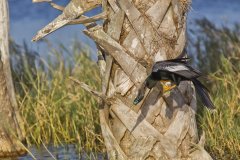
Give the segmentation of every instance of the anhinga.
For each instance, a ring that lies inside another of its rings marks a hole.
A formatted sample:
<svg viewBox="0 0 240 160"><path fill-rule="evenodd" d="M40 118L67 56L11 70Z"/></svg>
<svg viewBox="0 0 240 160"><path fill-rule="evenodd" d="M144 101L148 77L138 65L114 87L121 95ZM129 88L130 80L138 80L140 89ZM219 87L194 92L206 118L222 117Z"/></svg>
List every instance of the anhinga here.
<svg viewBox="0 0 240 160"><path fill-rule="evenodd" d="M176 58L178 59L174 59L163 61L159 61L154 64L151 74L147 77L142 86L139 90L138 95L135 99L133 103L136 105L137 104L144 98L145 90L146 87L150 89L154 87L157 83L159 80L163 85L163 92L169 91L170 90L179 85L181 81L186 81L184 80L192 81L195 87L197 93L200 97L202 101L203 104L210 109L215 109L214 105L211 100L209 95L208 90L197 78L201 77L201 72L195 69L188 65L188 62L189 58ZM168 86L166 82L172 82L175 84L173 85Z"/></svg>

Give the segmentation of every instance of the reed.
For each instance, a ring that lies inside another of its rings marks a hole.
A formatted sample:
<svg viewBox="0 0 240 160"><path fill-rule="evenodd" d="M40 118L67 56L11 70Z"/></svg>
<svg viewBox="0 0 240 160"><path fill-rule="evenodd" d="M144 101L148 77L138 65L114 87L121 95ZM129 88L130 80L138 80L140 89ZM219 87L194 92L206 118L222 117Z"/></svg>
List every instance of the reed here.
<svg viewBox="0 0 240 160"><path fill-rule="evenodd" d="M202 114L199 117L200 125L202 129L206 132L207 140L207 147L211 154L217 159L240 159L240 98L240 68L235 68L229 59L227 59L222 56L221 59L221 71L220 69L214 73L210 76L213 82L211 89L215 106L216 104L217 111L212 114L204 110ZM240 62L240 58L238 61Z"/></svg>
<svg viewBox="0 0 240 160"><path fill-rule="evenodd" d="M69 79L69 77L73 77L86 83L96 89L99 89L100 83L100 79L96 62L92 61L90 52L87 47L76 41L75 41L70 50L62 45L59 45L59 49L52 48L48 55L44 55L48 58L43 59L37 56L33 57L30 57L31 53L25 46L19 57L15 57L15 60L13 59L15 66L23 66L19 68L14 67L15 69L13 73L16 85L19 105L21 114L24 119L28 145L29 144L41 145L42 142L49 144L50 143L57 145L73 143L77 144L81 150L90 151L102 151L103 145L99 123L98 114L98 108L97 101L90 94L86 92ZM29 63L34 61L36 63ZM16 59L18 60L16 64Z"/></svg>
<svg viewBox="0 0 240 160"><path fill-rule="evenodd" d="M195 54L197 66L204 72L209 73L209 81L205 81L211 92L212 97L217 110L215 113L211 113L205 110L200 110L198 118L200 128L205 131L207 139L206 140L206 146L208 151L213 155L214 159L240 159L240 87L240 26L236 24L235 26L229 27L217 27L209 21L205 19L196 21L198 29L196 34L197 36L196 41L192 41L192 46Z"/></svg>
<svg viewBox="0 0 240 160"><path fill-rule="evenodd" d="M73 143L78 145L80 150L99 152L105 151L100 129L98 114L98 103L94 98L69 79L69 77L73 77L86 83L97 90L100 90L100 78L97 65L92 59L88 47L75 40L71 47L67 48L61 43L57 49L50 47L49 54L42 58L27 48L26 44L22 47L17 45L12 42L11 46L13 74L20 110L24 120L28 144L41 145L42 141L47 144L51 143L57 145ZM215 159L240 159L240 65L240 29L239 24L232 28L222 27L217 27L205 19L197 21L195 36L190 44L190 49L195 60L194 63L202 71L209 74L209 81L205 81L205 83L211 91L211 95L218 111L211 113L204 109L199 109L198 120L199 127L206 132L206 148L212 154Z"/></svg>

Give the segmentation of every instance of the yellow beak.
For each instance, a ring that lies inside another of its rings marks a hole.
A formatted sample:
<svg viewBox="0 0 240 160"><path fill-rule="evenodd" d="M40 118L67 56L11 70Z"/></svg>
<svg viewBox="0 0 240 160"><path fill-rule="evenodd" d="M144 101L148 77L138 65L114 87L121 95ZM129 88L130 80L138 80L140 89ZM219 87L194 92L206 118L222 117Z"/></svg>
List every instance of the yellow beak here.
<svg viewBox="0 0 240 160"><path fill-rule="evenodd" d="M169 80L162 80L160 81L163 87L163 93L165 93L171 90L176 87L176 84L173 83Z"/></svg>

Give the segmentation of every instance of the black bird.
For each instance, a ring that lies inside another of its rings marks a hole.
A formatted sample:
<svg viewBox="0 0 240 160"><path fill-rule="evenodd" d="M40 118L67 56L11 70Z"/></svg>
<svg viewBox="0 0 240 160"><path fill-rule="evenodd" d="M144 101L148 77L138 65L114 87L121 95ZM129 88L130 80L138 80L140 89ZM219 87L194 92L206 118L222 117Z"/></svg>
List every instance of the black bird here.
<svg viewBox="0 0 240 160"><path fill-rule="evenodd" d="M158 81L163 82L173 82L176 85L170 86L165 86L164 83L163 84L163 92L170 90L175 87L179 85L180 82L185 80L192 81L195 87L197 93L200 97L202 101L203 104L210 109L214 109L215 108L213 103L210 98L208 89L197 79L201 76L201 72L193 68L188 64L189 58L176 58L178 59L174 59L163 61L159 61L154 64L151 74L147 77L140 89L139 88L138 94L133 103L136 105L137 104L144 98L145 91L146 87L150 89L154 87L157 83Z"/></svg>

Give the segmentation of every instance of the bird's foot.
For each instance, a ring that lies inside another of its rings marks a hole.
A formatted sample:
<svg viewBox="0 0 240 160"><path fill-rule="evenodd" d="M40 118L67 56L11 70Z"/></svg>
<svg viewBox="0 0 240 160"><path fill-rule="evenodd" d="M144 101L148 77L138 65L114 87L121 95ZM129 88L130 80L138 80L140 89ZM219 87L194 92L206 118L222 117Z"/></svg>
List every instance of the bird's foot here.
<svg viewBox="0 0 240 160"><path fill-rule="evenodd" d="M177 86L176 84L172 83L172 81L168 80L162 80L160 81L163 87L163 93L165 93L171 90Z"/></svg>

